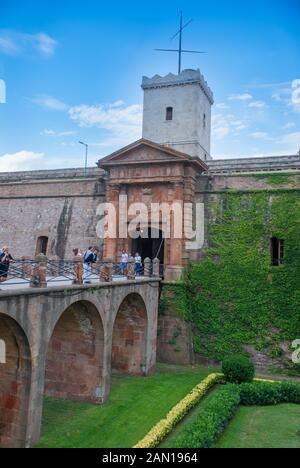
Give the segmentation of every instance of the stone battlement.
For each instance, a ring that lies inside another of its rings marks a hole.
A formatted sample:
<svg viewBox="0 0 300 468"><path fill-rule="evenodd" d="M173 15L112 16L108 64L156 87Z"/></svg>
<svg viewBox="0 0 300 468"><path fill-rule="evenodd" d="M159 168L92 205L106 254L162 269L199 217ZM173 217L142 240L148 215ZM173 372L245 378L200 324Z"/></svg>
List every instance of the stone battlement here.
<svg viewBox="0 0 300 468"><path fill-rule="evenodd" d="M211 104L215 103L214 102L213 93L205 80L199 69L195 70L191 70L187 69L182 71L180 75L176 75L171 73L165 76L156 75L151 78L144 76L142 82L142 89L144 90L153 88L157 88L175 86L179 86L193 84L198 83L208 99Z"/></svg>
<svg viewBox="0 0 300 468"><path fill-rule="evenodd" d="M278 171L289 171L300 170L300 155L288 155L286 156L272 156L268 157L246 158L233 159L213 160L207 162L209 169L208 173L217 174L235 172L241 173L265 171L267 172Z"/></svg>
<svg viewBox="0 0 300 468"><path fill-rule="evenodd" d="M86 176L84 168L78 168L47 170L22 171L14 172L0 172L0 183L14 182L39 181L44 181L66 179L79 179L87 177L90 178L99 178L104 176L104 171L96 167L91 168L87 168Z"/></svg>

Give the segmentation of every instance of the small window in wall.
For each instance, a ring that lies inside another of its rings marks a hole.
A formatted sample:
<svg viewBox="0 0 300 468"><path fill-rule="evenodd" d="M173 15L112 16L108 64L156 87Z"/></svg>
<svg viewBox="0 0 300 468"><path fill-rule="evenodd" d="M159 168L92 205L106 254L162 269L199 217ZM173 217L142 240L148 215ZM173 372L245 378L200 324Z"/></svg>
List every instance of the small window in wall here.
<svg viewBox="0 0 300 468"><path fill-rule="evenodd" d="M173 107L167 107L166 110L166 120L168 121L172 121L173 119Z"/></svg>
<svg viewBox="0 0 300 468"><path fill-rule="evenodd" d="M284 264L284 240L283 240L273 237L271 240L271 247L272 265L275 266L279 266Z"/></svg>
<svg viewBox="0 0 300 468"><path fill-rule="evenodd" d="M48 237L44 236L42 236L38 238L37 245L37 254L42 254L46 255L47 254L48 242Z"/></svg>
<svg viewBox="0 0 300 468"><path fill-rule="evenodd" d="M206 128L206 115L204 112L203 117L203 128Z"/></svg>

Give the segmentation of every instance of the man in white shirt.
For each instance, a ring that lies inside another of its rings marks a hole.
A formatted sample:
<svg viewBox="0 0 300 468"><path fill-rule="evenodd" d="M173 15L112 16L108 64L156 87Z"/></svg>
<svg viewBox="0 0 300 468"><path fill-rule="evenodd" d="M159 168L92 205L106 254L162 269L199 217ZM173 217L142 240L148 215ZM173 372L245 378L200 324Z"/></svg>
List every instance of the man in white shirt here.
<svg viewBox="0 0 300 468"><path fill-rule="evenodd" d="M141 276L142 272L142 259L139 253L137 252L135 255L135 272L137 276Z"/></svg>
<svg viewBox="0 0 300 468"><path fill-rule="evenodd" d="M129 256L125 249L124 251L123 249L121 256L121 272L123 275L127 275L128 271L128 264Z"/></svg>

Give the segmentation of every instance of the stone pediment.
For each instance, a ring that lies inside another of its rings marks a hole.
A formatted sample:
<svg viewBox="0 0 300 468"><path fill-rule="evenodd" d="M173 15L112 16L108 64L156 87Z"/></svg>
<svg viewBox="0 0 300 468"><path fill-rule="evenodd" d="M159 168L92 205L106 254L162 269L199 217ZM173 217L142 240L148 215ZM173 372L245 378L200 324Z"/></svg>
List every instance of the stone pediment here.
<svg viewBox="0 0 300 468"><path fill-rule="evenodd" d="M170 147L165 146L143 139L142 139L130 145L121 149L114 153L98 161L98 165L100 168L107 169L111 167L120 166L149 164L180 163L178 162L196 164L202 171L207 170L206 164L198 158L194 158L186 154L177 151Z"/></svg>

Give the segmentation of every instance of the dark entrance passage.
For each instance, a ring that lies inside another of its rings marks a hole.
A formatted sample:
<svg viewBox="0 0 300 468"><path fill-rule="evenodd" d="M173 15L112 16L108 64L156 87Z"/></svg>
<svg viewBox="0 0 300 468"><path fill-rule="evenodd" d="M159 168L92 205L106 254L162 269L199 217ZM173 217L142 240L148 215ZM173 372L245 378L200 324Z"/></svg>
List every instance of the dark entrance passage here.
<svg viewBox="0 0 300 468"><path fill-rule="evenodd" d="M161 264L164 264L164 243L163 232L160 230L148 228L146 231L141 230L141 235L136 239L132 239L132 255L135 255L136 252L139 252L141 256L143 262L146 258L150 258L152 261L155 257L159 259Z"/></svg>

